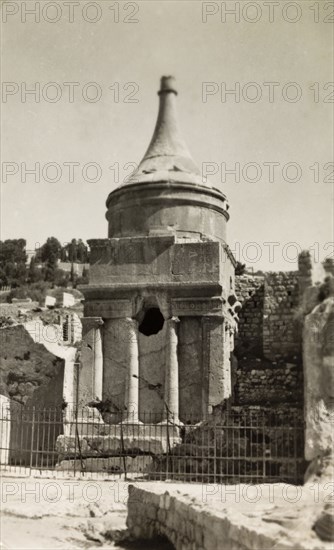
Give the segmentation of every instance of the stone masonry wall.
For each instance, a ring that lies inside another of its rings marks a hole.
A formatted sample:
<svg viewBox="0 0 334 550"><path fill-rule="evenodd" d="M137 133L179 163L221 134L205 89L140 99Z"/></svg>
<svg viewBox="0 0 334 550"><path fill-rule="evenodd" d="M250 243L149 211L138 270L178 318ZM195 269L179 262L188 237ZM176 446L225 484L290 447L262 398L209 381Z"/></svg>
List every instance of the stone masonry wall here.
<svg viewBox="0 0 334 550"><path fill-rule="evenodd" d="M331 543L317 540L311 528L317 505L311 492L304 492L298 506L290 500L279 495L276 486L275 506L271 503L268 490L274 490L274 486L258 485L256 504L248 485L239 486L241 497L237 497L238 487L220 486L212 484L184 489L182 485L169 486L168 491L161 486L145 484L140 486L129 485L129 491L127 525L131 536L139 540L145 547L145 540L155 539L155 547L159 548L160 542L157 537L165 537L173 544L176 550L213 550L217 549L240 550L279 548L290 550L326 550L331 548ZM290 488L289 484L284 486L285 490ZM297 488L291 486L292 491Z"/></svg>
<svg viewBox="0 0 334 550"><path fill-rule="evenodd" d="M301 331L296 319L296 310L299 304L299 276L297 271L291 272L270 272L265 274L264 301L263 334L263 353L265 357L274 360L281 358L287 358L293 356L300 355L301 351Z"/></svg>
<svg viewBox="0 0 334 550"><path fill-rule="evenodd" d="M216 548L227 548L231 550L245 550L249 547L232 538L231 527L228 521L207 511L203 514L203 509L193 506L190 499L172 496L167 491L161 495L142 489L130 486L129 491L127 525L132 536L138 539L153 539L159 536L166 537L174 546L176 550L212 550Z"/></svg>
<svg viewBox="0 0 334 550"><path fill-rule="evenodd" d="M235 277L235 288L238 299L242 303L242 308L239 314L238 332L235 343L235 353L236 357L246 354L256 355L261 356L263 347L263 320L264 298L264 276L241 275Z"/></svg>
<svg viewBox="0 0 334 550"><path fill-rule="evenodd" d="M235 358L233 362L234 400L236 404L268 405L274 403L293 403L302 407L303 397L303 379L301 353L301 328L296 316L300 301L299 272L269 272L261 276L255 276L248 274L236 277L236 293L243 307L239 313L239 327L234 352Z"/></svg>
<svg viewBox="0 0 334 550"><path fill-rule="evenodd" d="M282 361L276 362L271 362L267 360L252 358L242 358L238 363L236 374L235 395L235 400L238 404L269 405L281 403L302 403L303 395L303 376L301 364L296 361L286 362Z"/></svg>

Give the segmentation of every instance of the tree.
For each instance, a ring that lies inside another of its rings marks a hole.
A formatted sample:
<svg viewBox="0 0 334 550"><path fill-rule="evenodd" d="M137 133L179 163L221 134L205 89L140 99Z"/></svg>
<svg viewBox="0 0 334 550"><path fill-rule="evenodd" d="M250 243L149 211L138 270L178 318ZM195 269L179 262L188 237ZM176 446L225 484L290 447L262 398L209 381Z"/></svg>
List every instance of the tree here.
<svg viewBox="0 0 334 550"><path fill-rule="evenodd" d="M5 241L0 241L0 286L10 285L14 288L37 283L44 281L52 285L66 286L70 279L74 287L77 284L78 276L75 272L73 264L77 262L83 264L88 263L89 259L89 250L87 244L81 239L73 239L64 248L56 237L49 237L43 245L35 251L35 255L30 260L28 268L27 265L26 242L24 239L9 239ZM71 274L66 274L59 270L58 265L59 260L72 263L72 267ZM80 279L86 280L88 276L84 275Z"/></svg>
<svg viewBox="0 0 334 550"><path fill-rule="evenodd" d="M78 278L78 276L74 269L74 267L73 262L72 262L70 274L70 280L72 284L73 287L75 288Z"/></svg>
<svg viewBox="0 0 334 550"><path fill-rule="evenodd" d="M54 258L50 258L46 263L46 265L44 271L44 277L45 281L48 281L53 283L55 279L55 274L57 267L57 260Z"/></svg>
<svg viewBox="0 0 334 550"><path fill-rule="evenodd" d="M20 263L26 263L27 258L26 251L26 241L23 239L9 239L4 241L0 241L0 265L3 266L8 262L11 262L15 264Z"/></svg>
<svg viewBox="0 0 334 550"><path fill-rule="evenodd" d="M1 266L0 269L0 287L5 286L7 286L8 282L8 280L5 272L3 268Z"/></svg>
<svg viewBox="0 0 334 550"><path fill-rule="evenodd" d="M80 239L79 238L77 245L77 261L80 263L87 263L88 261L88 248L86 244Z"/></svg>
<svg viewBox="0 0 334 550"><path fill-rule="evenodd" d="M67 252L65 247L62 247L61 252L60 260L63 262L67 262L68 261Z"/></svg>
<svg viewBox="0 0 334 550"><path fill-rule="evenodd" d="M16 269L16 284L19 286L26 283L27 271L26 264L22 262L21 262L17 264Z"/></svg>
<svg viewBox="0 0 334 550"><path fill-rule="evenodd" d="M41 269L37 267L36 257L32 255L30 262L28 272L28 283L32 284L41 281L43 277L43 274Z"/></svg>
<svg viewBox="0 0 334 550"><path fill-rule="evenodd" d="M46 263L49 262L52 264L60 259L61 251L62 248L60 242L54 237L49 237L46 242L42 246L40 250L41 252L41 260Z"/></svg>
<svg viewBox="0 0 334 550"><path fill-rule="evenodd" d="M26 241L23 239L9 239L4 241L0 241L0 259L1 285L6 284L15 287L25 283L26 275L26 261L27 257L25 247L26 249Z"/></svg>
<svg viewBox="0 0 334 550"><path fill-rule="evenodd" d="M72 239L70 243L67 246L68 258L70 262L75 263L77 262L77 244L76 239Z"/></svg>
<svg viewBox="0 0 334 550"><path fill-rule="evenodd" d="M60 259L61 251L61 245L59 241L54 237L49 237L46 242L42 246L40 252L41 259L45 264L45 271L44 269L45 280L50 282L54 282L55 276L55 272L57 268L58 260Z"/></svg>
<svg viewBox="0 0 334 550"><path fill-rule="evenodd" d="M88 248L81 238L77 240L73 238L70 243L69 243L64 247L66 251L68 261L75 263L88 263Z"/></svg>

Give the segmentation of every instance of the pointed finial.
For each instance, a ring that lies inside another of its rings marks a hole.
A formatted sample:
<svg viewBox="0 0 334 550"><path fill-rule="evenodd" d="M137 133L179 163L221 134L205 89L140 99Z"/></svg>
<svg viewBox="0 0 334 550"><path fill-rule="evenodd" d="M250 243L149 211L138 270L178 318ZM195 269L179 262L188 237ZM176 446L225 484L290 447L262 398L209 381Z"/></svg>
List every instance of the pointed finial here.
<svg viewBox="0 0 334 550"><path fill-rule="evenodd" d="M160 89L158 93L158 95L160 95L164 93L173 93L177 95L178 93L176 89L176 82L174 77L172 76L162 76L161 79L160 85Z"/></svg>
<svg viewBox="0 0 334 550"><path fill-rule="evenodd" d="M176 97L178 93L176 87L175 78L172 76L162 76L160 81L159 100L159 110L155 128L152 139L146 152L136 171L124 182L124 186L141 182L143 184L155 181L160 182L164 181L169 183L174 182L181 182L210 187L210 183L204 182L201 172L194 162L184 141L180 132L178 122L176 111Z"/></svg>

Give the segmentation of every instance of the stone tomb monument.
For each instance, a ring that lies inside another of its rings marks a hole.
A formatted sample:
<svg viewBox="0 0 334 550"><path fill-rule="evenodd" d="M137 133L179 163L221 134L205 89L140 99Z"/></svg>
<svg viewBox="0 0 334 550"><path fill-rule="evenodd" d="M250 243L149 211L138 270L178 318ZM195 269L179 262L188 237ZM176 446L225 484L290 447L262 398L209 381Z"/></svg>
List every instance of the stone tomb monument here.
<svg viewBox="0 0 334 550"><path fill-rule="evenodd" d="M214 406L229 398L231 391L231 377L230 358L239 305L234 292L234 278L235 260L226 243L226 225L229 218L226 196L203 179L180 134L176 114L177 91L173 77L163 77L161 81L159 113L151 143L138 168L127 181L109 194L107 201L108 238L90 240L90 283L81 288L85 298L83 325L83 344L79 382L79 406L85 406L93 400L108 402L112 413L122 413L123 420L130 423L145 422L146 413L154 413L155 422L164 421L168 414L176 422L185 421L190 412L197 420L205 419ZM111 422L116 423L121 419L117 414L111 414Z"/></svg>

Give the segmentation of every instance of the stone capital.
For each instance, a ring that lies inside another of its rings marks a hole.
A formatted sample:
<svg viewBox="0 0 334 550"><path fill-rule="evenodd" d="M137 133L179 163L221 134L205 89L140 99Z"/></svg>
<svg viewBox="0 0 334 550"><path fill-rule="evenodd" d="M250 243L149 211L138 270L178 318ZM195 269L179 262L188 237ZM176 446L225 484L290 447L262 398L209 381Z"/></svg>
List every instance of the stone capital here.
<svg viewBox="0 0 334 550"><path fill-rule="evenodd" d="M85 317L81 319L81 321L83 330L83 334L85 334L91 330L92 329L97 329L101 327L104 323L103 319L100 317Z"/></svg>

